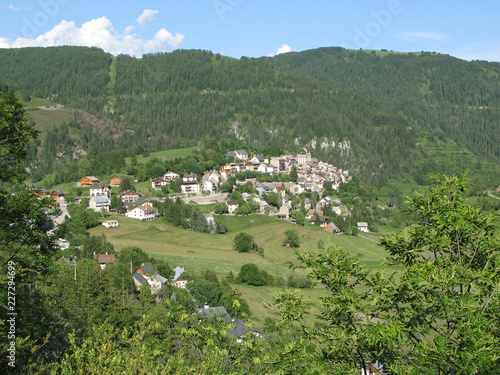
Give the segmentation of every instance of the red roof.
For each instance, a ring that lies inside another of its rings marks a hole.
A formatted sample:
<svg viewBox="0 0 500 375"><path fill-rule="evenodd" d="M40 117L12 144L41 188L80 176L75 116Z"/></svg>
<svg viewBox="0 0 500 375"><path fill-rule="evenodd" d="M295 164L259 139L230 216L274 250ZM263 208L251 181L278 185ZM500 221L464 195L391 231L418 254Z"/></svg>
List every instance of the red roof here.
<svg viewBox="0 0 500 375"><path fill-rule="evenodd" d="M107 263L115 263L115 254L97 254L99 255L94 255L94 259L97 259L98 263L102 263L100 264Z"/></svg>

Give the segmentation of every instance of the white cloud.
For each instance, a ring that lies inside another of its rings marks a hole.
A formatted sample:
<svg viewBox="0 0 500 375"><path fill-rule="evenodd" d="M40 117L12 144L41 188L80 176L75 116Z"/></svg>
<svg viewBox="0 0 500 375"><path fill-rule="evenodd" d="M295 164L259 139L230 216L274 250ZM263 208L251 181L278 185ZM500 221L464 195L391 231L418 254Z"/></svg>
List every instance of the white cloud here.
<svg viewBox="0 0 500 375"><path fill-rule="evenodd" d="M136 21L141 25L144 26L145 23L153 19L155 14L156 15L159 11L158 10L146 9L145 9L142 14L138 17Z"/></svg>
<svg viewBox="0 0 500 375"><path fill-rule="evenodd" d="M415 41L424 39L425 40L430 40L435 41L446 42L446 38L444 34L440 32L429 32L422 31L418 32L406 32L402 34L401 35L403 39L410 41Z"/></svg>
<svg viewBox="0 0 500 375"><path fill-rule="evenodd" d="M11 4L7 6L7 8L14 11L18 11L22 10L22 8L16 7L12 4Z"/></svg>
<svg viewBox="0 0 500 375"><path fill-rule="evenodd" d="M267 56L272 56L279 55L279 54L291 52L292 50L290 46L286 44L283 44L274 54L270 54Z"/></svg>
<svg viewBox="0 0 500 375"><path fill-rule="evenodd" d="M0 38L0 46L4 48L35 47L59 46L64 45L89 46L93 46L101 48L105 51L115 55L122 54L127 54L135 56L141 56L145 53L157 51L162 51L171 50L179 47L185 35L179 34L173 35L164 28L160 29L153 38L144 40L129 34L134 30L133 26L128 26L125 30L125 34L116 33L110 20L104 16L84 23L81 27L77 27L73 21L63 21L50 30L34 39L22 38L18 38L11 42L6 38Z"/></svg>

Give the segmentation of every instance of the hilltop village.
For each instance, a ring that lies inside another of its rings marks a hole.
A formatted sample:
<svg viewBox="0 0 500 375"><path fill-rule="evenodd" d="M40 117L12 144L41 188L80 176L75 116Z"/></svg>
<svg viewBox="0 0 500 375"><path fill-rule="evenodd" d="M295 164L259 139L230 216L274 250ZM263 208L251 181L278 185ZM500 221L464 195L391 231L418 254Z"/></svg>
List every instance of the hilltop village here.
<svg viewBox="0 0 500 375"><path fill-rule="evenodd" d="M104 214L115 213L143 221L151 221L159 218L158 205L167 198L157 195L169 190L168 186L176 185L179 192L167 195L171 199L180 199L186 203L191 201L201 204L217 204L213 213L228 215L245 215L255 212L295 223L304 224L304 219L314 224L317 220L321 226L332 232L337 233L341 231L334 223L329 224L328 212L337 215L348 215L348 209L342 205L339 199L332 199L329 195L339 189L340 184L349 182L352 178L349 172L312 157L309 152L287 154L277 157L269 157L260 154L250 155L244 150L234 150L225 154L227 161L219 170L211 170L200 176L194 173L181 175L168 171L161 176L150 179L150 194L138 194L129 183L123 184L122 178L114 177L109 180L109 184L102 184L99 178L90 175L82 177L77 184L77 188L88 189L88 193L66 202L64 192L58 189L52 191L41 189L35 184L28 184L27 188L42 196L49 195L63 208L60 216L69 213L64 209L68 203L74 203ZM212 214L205 214L210 232L215 232L215 224ZM360 231L368 232L368 223L360 222L356 224ZM267 176L281 176L278 181L260 182ZM117 225L116 220L104 220L103 226L112 227ZM120 188L118 194L112 194L113 188Z"/></svg>

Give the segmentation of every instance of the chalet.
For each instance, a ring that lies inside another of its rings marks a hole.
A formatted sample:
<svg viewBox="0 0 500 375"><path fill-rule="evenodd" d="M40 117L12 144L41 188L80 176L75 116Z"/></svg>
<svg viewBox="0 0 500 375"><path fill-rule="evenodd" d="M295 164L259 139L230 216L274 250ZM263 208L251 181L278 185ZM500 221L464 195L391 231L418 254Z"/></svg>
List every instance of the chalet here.
<svg viewBox="0 0 500 375"><path fill-rule="evenodd" d="M94 254L94 260L98 260L97 261L100 265L101 269L104 270L108 264L117 262L116 261L115 256L115 254L109 254L105 253L107 254Z"/></svg>
<svg viewBox="0 0 500 375"><path fill-rule="evenodd" d="M137 290L139 290L142 285L144 285L144 283L149 286L149 282L148 281L141 273L137 272L136 271L133 275L133 280Z"/></svg>
<svg viewBox="0 0 500 375"><path fill-rule="evenodd" d="M111 195L111 186L109 185L94 185L90 186L90 196L98 196L105 195L109 197L110 199Z"/></svg>
<svg viewBox="0 0 500 375"><path fill-rule="evenodd" d="M185 276L185 269L181 267L177 266L173 271L174 271L174 275L172 277L171 285L176 286L174 287L182 288L186 289L187 283L188 282L186 277Z"/></svg>
<svg viewBox="0 0 500 375"><path fill-rule="evenodd" d="M91 186L99 183L99 181L96 177L92 176L88 176L81 178L81 186L84 187L89 187Z"/></svg>
<svg viewBox="0 0 500 375"><path fill-rule="evenodd" d="M63 200L65 195L63 191L59 190L55 190L51 192L50 196L55 200Z"/></svg>
<svg viewBox="0 0 500 375"><path fill-rule="evenodd" d="M34 191L39 191L39 187L37 183L28 183L24 185L27 190Z"/></svg>
<svg viewBox="0 0 500 375"><path fill-rule="evenodd" d="M288 220L290 217L290 215L292 207L288 204L285 204L280 207L279 212L277 216L279 219L283 219Z"/></svg>
<svg viewBox="0 0 500 375"><path fill-rule="evenodd" d="M222 179L221 174L217 171L211 171L203 176L202 181L202 190L205 191L209 191L211 192L216 191L219 187Z"/></svg>
<svg viewBox="0 0 500 375"><path fill-rule="evenodd" d="M328 226L329 221L329 217L327 216L321 216L319 217L320 223L320 227L326 228L327 224Z"/></svg>
<svg viewBox="0 0 500 375"><path fill-rule="evenodd" d="M107 195L100 195L96 196L92 196L89 201L89 208L97 212L109 212L111 202Z"/></svg>
<svg viewBox="0 0 500 375"><path fill-rule="evenodd" d="M368 223L366 222L357 222L357 229L360 231L368 233L369 232Z"/></svg>
<svg viewBox="0 0 500 375"><path fill-rule="evenodd" d="M183 181L181 185L181 192L185 194L192 193L196 193L200 192L200 183L199 185L198 181Z"/></svg>
<svg viewBox="0 0 500 375"><path fill-rule="evenodd" d="M296 185L293 185L289 188L291 193L295 195L299 195L305 192L305 186L298 184L294 184Z"/></svg>
<svg viewBox="0 0 500 375"><path fill-rule="evenodd" d="M50 195L48 190L43 188L44 189L36 190L35 193L36 195L41 197Z"/></svg>
<svg viewBox="0 0 500 375"><path fill-rule="evenodd" d="M152 275L153 267L152 265L148 265L142 264L139 268L135 269L137 270L135 271L144 276L149 276L151 273Z"/></svg>
<svg viewBox="0 0 500 375"><path fill-rule="evenodd" d="M230 200L232 201L227 201L226 203L228 207L228 210L229 214L235 214L235 212L239 205L238 201L234 200Z"/></svg>
<svg viewBox="0 0 500 375"><path fill-rule="evenodd" d="M119 196L123 203L124 202L134 202L140 199L140 195L136 192L135 191L127 190L127 191L120 193Z"/></svg>
<svg viewBox="0 0 500 375"><path fill-rule="evenodd" d="M187 174L183 175L183 182L197 182L198 175L196 174Z"/></svg>
<svg viewBox="0 0 500 375"><path fill-rule="evenodd" d="M248 161L244 166L247 171L256 171L259 165L259 163L254 161Z"/></svg>
<svg viewBox="0 0 500 375"><path fill-rule="evenodd" d="M150 180L152 184L152 188L155 190L159 190L164 186L168 185L169 182L162 178L154 178L150 179Z"/></svg>
<svg viewBox="0 0 500 375"><path fill-rule="evenodd" d="M286 189L284 189L286 188L282 186L279 186L275 187L272 191L276 193L282 197L285 196Z"/></svg>
<svg viewBox="0 0 500 375"><path fill-rule="evenodd" d="M132 209L125 213L126 217L138 219L142 221L150 221L154 220L158 218L158 212L157 208L156 208L150 204L146 204L136 207Z"/></svg>
<svg viewBox="0 0 500 375"><path fill-rule="evenodd" d="M255 163L261 164L265 164L269 163L269 162L268 158L263 155L259 154L257 154L251 159L249 160Z"/></svg>
<svg viewBox="0 0 500 375"><path fill-rule="evenodd" d="M325 231L331 233L339 233L341 232L339 228L333 223L328 223L325 227L323 231Z"/></svg>
<svg viewBox="0 0 500 375"><path fill-rule="evenodd" d="M257 167L257 171L262 173L263 174L273 174L275 171L275 167L271 165L265 164L260 164L258 168Z"/></svg>
<svg viewBox="0 0 500 375"><path fill-rule="evenodd" d="M235 150L234 153L235 153L234 158L240 160L246 160L248 159L248 155L247 151L243 150Z"/></svg>
<svg viewBox="0 0 500 375"><path fill-rule="evenodd" d="M173 172L168 172L164 174L163 179L164 180L168 182L170 182L176 180L180 178L179 174L177 174Z"/></svg>
<svg viewBox="0 0 500 375"><path fill-rule="evenodd" d="M384 369L383 365L378 362L373 363L375 364L370 364L366 365L364 369L362 367L360 374L363 375L379 375L384 373Z"/></svg>
<svg viewBox="0 0 500 375"><path fill-rule="evenodd" d="M113 187L119 187L121 185L122 181L120 178L116 177L115 177L110 180L110 186Z"/></svg>
<svg viewBox="0 0 500 375"><path fill-rule="evenodd" d="M102 222L102 225L107 228L119 227L119 224L117 220L108 220L110 221L106 221Z"/></svg>

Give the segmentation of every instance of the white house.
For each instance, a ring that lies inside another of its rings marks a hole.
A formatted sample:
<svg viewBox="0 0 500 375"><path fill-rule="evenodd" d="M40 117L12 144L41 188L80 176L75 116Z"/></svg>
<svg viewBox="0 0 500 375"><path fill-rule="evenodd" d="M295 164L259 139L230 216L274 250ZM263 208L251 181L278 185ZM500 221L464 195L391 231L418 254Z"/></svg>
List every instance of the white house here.
<svg viewBox="0 0 500 375"><path fill-rule="evenodd" d="M100 195L96 196L92 196L90 199L89 204L90 209L92 209L97 212L109 212L111 202L107 195Z"/></svg>
<svg viewBox="0 0 500 375"><path fill-rule="evenodd" d="M108 221L101 222L103 223L101 224L107 228L118 227L119 225L119 224L117 220L110 220Z"/></svg>
<svg viewBox="0 0 500 375"><path fill-rule="evenodd" d="M135 191L127 190L127 191L120 193L119 198L124 202L132 202L136 201L140 199L140 195L136 192Z"/></svg>
<svg viewBox="0 0 500 375"><path fill-rule="evenodd" d="M152 184L152 188L156 190L159 190L164 186L168 185L169 182L162 178L156 178L150 180Z"/></svg>
<svg viewBox="0 0 500 375"><path fill-rule="evenodd" d="M226 203L228 207L228 210L229 214L234 214L236 209L237 209L239 205L238 201L234 200L230 200L232 201L227 201Z"/></svg>
<svg viewBox="0 0 500 375"><path fill-rule="evenodd" d="M203 176L202 179L202 190L205 191L209 191L211 192L215 191L219 188L221 181L222 178L220 173L216 171L211 171Z"/></svg>
<svg viewBox="0 0 500 375"><path fill-rule="evenodd" d="M265 174L273 174L275 169L275 167L271 165L265 164L260 164L258 168L257 167L257 171L262 173Z"/></svg>
<svg viewBox="0 0 500 375"><path fill-rule="evenodd" d="M90 196L97 196L106 195L109 199L111 196L111 189L110 185L92 185L90 188Z"/></svg>
<svg viewBox="0 0 500 375"><path fill-rule="evenodd" d="M235 150L234 153L235 153L234 158L236 159L243 160L247 160L248 158L248 153L244 150Z"/></svg>
<svg viewBox="0 0 500 375"><path fill-rule="evenodd" d="M179 175L173 172L168 172L164 174L163 179L168 182L179 179L180 177Z"/></svg>
<svg viewBox="0 0 500 375"><path fill-rule="evenodd" d="M200 185L198 182L197 178L197 174L188 174L183 176L183 180L181 186L181 192L185 194L188 193L196 193L200 192Z"/></svg>
<svg viewBox="0 0 500 375"><path fill-rule="evenodd" d="M366 222L357 222L357 227L359 231L360 229L360 231L368 233L369 232L368 223Z"/></svg>
<svg viewBox="0 0 500 375"><path fill-rule="evenodd" d="M145 203L144 205L136 207L132 209L125 214L125 216L132 218L138 219L142 221L150 221L155 220L158 216L158 210L150 204L149 203Z"/></svg>

